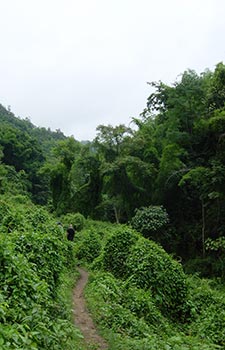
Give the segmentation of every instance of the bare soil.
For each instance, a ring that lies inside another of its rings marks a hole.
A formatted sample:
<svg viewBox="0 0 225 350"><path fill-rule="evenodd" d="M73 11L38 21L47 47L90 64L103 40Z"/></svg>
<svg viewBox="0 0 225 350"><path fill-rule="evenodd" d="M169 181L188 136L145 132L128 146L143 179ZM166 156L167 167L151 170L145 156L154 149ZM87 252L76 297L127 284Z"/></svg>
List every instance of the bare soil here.
<svg viewBox="0 0 225 350"><path fill-rule="evenodd" d="M79 328L84 337L84 341L89 349L99 350L104 349L108 349L108 344L98 333L91 316L87 309L83 291L88 280L88 272L81 268L77 268L80 274L80 277L75 287L73 292L74 320L75 325Z"/></svg>

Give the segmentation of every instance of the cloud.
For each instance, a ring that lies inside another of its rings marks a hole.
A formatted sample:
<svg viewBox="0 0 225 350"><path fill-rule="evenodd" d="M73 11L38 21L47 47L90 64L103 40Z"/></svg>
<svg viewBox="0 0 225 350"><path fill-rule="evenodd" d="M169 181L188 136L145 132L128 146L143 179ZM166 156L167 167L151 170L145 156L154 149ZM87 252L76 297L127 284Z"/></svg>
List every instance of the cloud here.
<svg viewBox="0 0 225 350"><path fill-rule="evenodd" d="M167 83L175 81L178 75L188 68L194 69L200 72L207 68L214 69L215 64L224 60L223 35L225 27L224 17L225 5L222 0L191 0L181 2L177 0L160 0L156 1L146 0L116 0L112 1L100 0L41 0L37 1L27 0L0 1L1 20L0 25L0 36L2 52L0 58L0 103L11 106L13 112L23 117L29 116L35 125L49 127L53 129L59 128L68 135L73 134L76 139L92 139L95 135L95 128L100 124L128 124L133 116L138 116L144 108L150 91L147 81L161 80Z"/></svg>

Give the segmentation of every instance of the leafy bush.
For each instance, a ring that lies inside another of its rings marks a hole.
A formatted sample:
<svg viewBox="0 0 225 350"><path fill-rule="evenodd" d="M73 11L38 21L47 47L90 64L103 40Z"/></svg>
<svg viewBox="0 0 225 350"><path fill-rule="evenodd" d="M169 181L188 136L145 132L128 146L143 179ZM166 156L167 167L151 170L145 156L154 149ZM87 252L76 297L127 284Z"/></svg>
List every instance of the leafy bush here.
<svg viewBox="0 0 225 350"><path fill-rule="evenodd" d="M89 230L93 230L96 231L104 244L108 238L114 233L118 231L118 228L120 225L113 223L105 222L94 220L87 219L85 222L85 229Z"/></svg>
<svg viewBox="0 0 225 350"><path fill-rule="evenodd" d="M123 291L123 295L122 302L123 306L130 310L136 317L144 319L146 323L154 326L156 331L159 327L161 332L164 328L165 333L165 326L167 322L165 318L164 318L159 310L156 306L153 298L150 291L146 291L131 285L129 286L130 283L124 283L122 291Z"/></svg>
<svg viewBox="0 0 225 350"><path fill-rule="evenodd" d="M209 255L210 253L211 263L211 271L210 271L213 276L217 276L222 278L221 279L225 282L225 263L224 265L225 257L225 237L223 236L213 240L209 238L207 239L205 243L205 247L208 252Z"/></svg>
<svg viewBox="0 0 225 350"><path fill-rule="evenodd" d="M178 328L165 318L154 304L154 300L148 291L142 290L132 285L131 281L123 281L116 279L112 274L99 272L91 275L88 285L85 290L85 295L88 302L88 307L91 311L96 323L100 326L108 340L110 349L125 350L157 350L161 349L172 350L211 350L220 349L220 347L214 344L208 339L201 337L201 333L192 336L191 326L186 335L182 329L180 324Z"/></svg>
<svg viewBox="0 0 225 350"><path fill-rule="evenodd" d="M150 237L152 238L158 234L166 225L169 221L169 218L167 213L165 209L161 206L151 206L147 207L143 207L139 209L137 209L135 215L132 219L131 222L131 226L146 237Z"/></svg>
<svg viewBox="0 0 225 350"><path fill-rule="evenodd" d="M81 335L71 322L71 308L66 312L65 304L59 296L58 291L65 275L75 263L72 246L66 239L62 240L54 220L50 216L44 209L15 197L9 197L5 207L5 198L1 195L0 202L0 213L5 213L1 218L0 247L0 349L5 350L35 350L39 349L70 350L77 348L76 344L80 343L79 339ZM10 226L11 234L7 233ZM14 224L9 226L9 222Z"/></svg>
<svg viewBox="0 0 225 350"><path fill-rule="evenodd" d="M142 238L140 238L135 245L132 246L127 262L127 268L130 278L137 286L146 290L150 289L155 300L156 304L165 315L172 316L178 319L182 319L186 318L188 309L187 304L187 293L188 291L186 282L186 278L181 265L165 252L160 246L153 242Z"/></svg>
<svg viewBox="0 0 225 350"><path fill-rule="evenodd" d="M205 338L213 342L218 345L222 346L223 350L225 347L225 306L224 297L219 299L221 300L217 300L215 304L211 304L203 310L202 314L198 318L196 322L192 324L193 330L193 334L201 334L203 338Z"/></svg>
<svg viewBox="0 0 225 350"><path fill-rule="evenodd" d="M23 254L16 254L12 244L1 237L0 253L1 269L0 273L1 311L1 325L0 330L2 337L2 349L30 349L37 349L36 337L39 337L39 344L43 345L45 335L45 327L41 326L42 322L49 321L46 310L49 303L48 286L45 282L40 280Z"/></svg>
<svg viewBox="0 0 225 350"><path fill-rule="evenodd" d="M92 273L90 276L87 290L88 289L90 288L91 292L95 294L95 300L97 304L103 300L107 303L121 303L122 299L122 292L121 290L122 282L114 277L111 273L107 272L98 272L94 274Z"/></svg>
<svg viewBox="0 0 225 350"><path fill-rule="evenodd" d="M0 221L2 224L2 221L6 214L7 215L10 211L10 207L8 203L5 199L1 199L0 202Z"/></svg>
<svg viewBox="0 0 225 350"><path fill-rule="evenodd" d="M85 222L85 218L82 214L78 213L69 213L60 217L60 219L63 224L63 226L67 228L71 223L74 227L76 231L80 231L84 228Z"/></svg>
<svg viewBox="0 0 225 350"><path fill-rule="evenodd" d="M187 288L185 275L180 264L167 254L159 245L140 236L133 230L126 227L122 227L116 232L111 235L106 242L102 254L94 262L92 267L97 268L102 266L106 271L111 272L115 277L120 278L127 279L137 287L146 290L151 290L152 295L157 305L164 314L182 320L188 316L189 308L187 301Z"/></svg>
<svg viewBox="0 0 225 350"><path fill-rule="evenodd" d="M16 232L12 238L15 245L15 250L25 256L31 264L33 264L36 272L39 277L47 282L51 293L51 297L55 295L56 287L58 286L60 273L62 272L65 267L66 263L73 259L73 256L70 256L71 252L67 243L66 240L63 242L56 238L51 234L41 234L37 232L34 232L30 234L25 233L21 234Z"/></svg>
<svg viewBox="0 0 225 350"><path fill-rule="evenodd" d="M212 341L216 344L222 346L223 350L225 347L225 312L224 289L224 285L222 285L222 291L220 285L216 284L211 280L201 279L197 276L193 276L188 279L190 286L190 293L189 297L192 304L193 309L195 318L190 327L190 332L194 335L201 334L202 338Z"/></svg>
<svg viewBox="0 0 225 350"><path fill-rule="evenodd" d="M53 221L49 214L44 208L35 206L36 207L33 206L26 214L26 219L31 227L32 229L32 231L38 231L45 232L48 227L53 229L54 226Z"/></svg>
<svg viewBox="0 0 225 350"><path fill-rule="evenodd" d="M92 230L91 231L87 230L89 231L83 231L79 236L79 241L77 251L77 258L86 262L90 263L100 254L102 246L101 241L99 236L96 232Z"/></svg>
<svg viewBox="0 0 225 350"><path fill-rule="evenodd" d="M119 332L125 334L130 334L128 335L143 337L144 333L148 331L148 326L143 320L139 320L132 312L121 305L122 297L122 281L116 280L114 276L108 273L97 273L97 275L92 277L86 289L86 294L89 295L89 306L95 316L98 323L105 327L109 328L115 332Z"/></svg>
<svg viewBox="0 0 225 350"><path fill-rule="evenodd" d="M50 216L48 212L44 208L34 205L27 196L16 195L8 198L5 196L1 196L0 205L0 220L2 231L7 232L13 232L17 231L22 232L33 232L46 231L47 229L54 230L55 224L53 220Z"/></svg>
<svg viewBox="0 0 225 350"><path fill-rule="evenodd" d="M8 307L12 309L19 304L21 310L26 310L33 302L37 302L44 305L48 297L48 286L45 282L40 280L33 268L29 263L25 256L16 252L13 244L3 236L0 236L0 281L1 291L3 298L7 301ZM16 317L15 321L19 320L22 314L17 314L15 313L13 317Z"/></svg>
<svg viewBox="0 0 225 350"><path fill-rule="evenodd" d="M103 266L105 270L109 271L114 274L114 276L122 278L126 276L127 271L126 260L129 254L131 248L134 243L139 239L139 235L133 230L126 227L122 227L112 234L112 236L108 238L105 245L102 258L103 260Z"/></svg>
<svg viewBox="0 0 225 350"><path fill-rule="evenodd" d="M9 233L14 231L15 230L19 230L24 231L26 228L26 222L25 215L26 211L24 207L17 204L16 201L12 200L11 198L7 200L6 198L2 196L0 202L0 217L1 231L4 232Z"/></svg>

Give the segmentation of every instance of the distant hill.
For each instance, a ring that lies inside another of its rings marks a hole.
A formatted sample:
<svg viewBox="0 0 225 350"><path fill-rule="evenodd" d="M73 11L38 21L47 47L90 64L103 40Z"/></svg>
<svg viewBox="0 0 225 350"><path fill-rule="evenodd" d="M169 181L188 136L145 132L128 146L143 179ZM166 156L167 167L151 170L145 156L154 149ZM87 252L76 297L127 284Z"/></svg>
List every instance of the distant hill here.
<svg viewBox="0 0 225 350"><path fill-rule="evenodd" d="M18 187L20 193L28 192L36 203L43 204L47 202L49 194L49 182L48 177L43 174L41 170L46 162L55 163L55 157L52 151L59 141L66 139L66 136L59 130L54 132L43 127L35 127L28 118L24 119L18 118L10 111L0 104L0 175L0 192L11 191L15 193L18 192Z"/></svg>
<svg viewBox="0 0 225 350"><path fill-rule="evenodd" d="M59 130L53 131L49 128L47 129L43 127L38 127L33 124L28 118L22 119L16 116L9 110L7 110L4 106L0 104L0 129L4 125L10 126L27 134L38 141L38 143L44 153L45 156L47 156L52 148L56 145L57 142L66 138L66 136Z"/></svg>

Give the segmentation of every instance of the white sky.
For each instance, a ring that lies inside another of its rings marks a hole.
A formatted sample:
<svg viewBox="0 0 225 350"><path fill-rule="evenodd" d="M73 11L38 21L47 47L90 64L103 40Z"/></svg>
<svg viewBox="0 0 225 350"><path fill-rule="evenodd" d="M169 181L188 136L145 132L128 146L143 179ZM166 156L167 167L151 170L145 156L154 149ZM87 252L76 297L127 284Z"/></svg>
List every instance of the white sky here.
<svg viewBox="0 0 225 350"><path fill-rule="evenodd" d="M129 124L132 117L138 117L145 107L147 98L151 92L147 81L161 81L172 84L187 67L201 73L207 68L213 70L218 62L225 61L225 0L76 0L0 0L0 103L6 107L10 104L12 113L23 118L29 117L36 126L49 127L53 130L60 128L67 136L73 135L78 140L92 140L96 134L96 127L101 124L108 125Z"/></svg>

